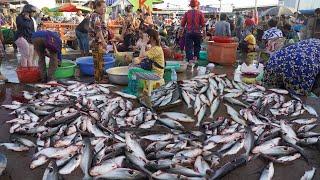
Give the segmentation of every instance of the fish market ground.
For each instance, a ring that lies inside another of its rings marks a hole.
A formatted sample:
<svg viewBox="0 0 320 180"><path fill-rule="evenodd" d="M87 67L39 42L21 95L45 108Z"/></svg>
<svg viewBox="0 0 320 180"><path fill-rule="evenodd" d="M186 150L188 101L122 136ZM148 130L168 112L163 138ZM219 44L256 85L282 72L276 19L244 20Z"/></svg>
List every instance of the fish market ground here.
<svg viewBox="0 0 320 180"><path fill-rule="evenodd" d="M0 179L9 180L9 179L18 180L22 179L31 180L41 179L43 175L46 165L40 167L32 170L29 167L33 153L33 149L27 152L21 152L19 153L8 150L4 147L0 147L0 152L6 155L8 159L8 164L4 175L0 177ZM314 166L317 170L314 179L320 179L320 155L319 151L306 148L306 151L311 162L309 166L302 158L285 165L275 164L275 174L273 179L300 179L306 170L310 170ZM261 159L262 158L258 158L239 168L227 175L222 179L259 179L261 172L268 162ZM0 85L0 104L10 104L12 100L19 100L22 90L31 90L29 87L22 85L4 84L6 85ZM8 115L11 111L0 108L0 142L9 142L10 135L9 130L10 125L5 123L6 120L13 119L15 115ZM64 179L71 180L81 179L83 175L80 168L77 168L72 174L64 176ZM227 73L229 77L232 77L233 67L217 67L215 70L216 73ZM320 110L319 99L309 98L304 101L314 107L319 114ZM180 112L192 115L192 111L187 111L185 103L181 106L170 109L170 111ZM179 79L188 79L195 75L191 73L179 74ZM218 115L228 116L224 106L220 106L218 110ZM314 132L320 132L319 126ZM231 156L227 160L231 159L236 156ZM186 126L190 129L195 127Z"/></svg>

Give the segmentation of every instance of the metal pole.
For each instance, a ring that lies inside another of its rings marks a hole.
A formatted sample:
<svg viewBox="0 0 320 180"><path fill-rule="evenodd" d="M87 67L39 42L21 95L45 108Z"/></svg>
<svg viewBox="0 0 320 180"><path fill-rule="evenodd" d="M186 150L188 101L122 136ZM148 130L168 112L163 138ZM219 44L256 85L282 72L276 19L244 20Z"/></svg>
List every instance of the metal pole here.
<svg viewBox="0 0 320 180"><path fill-rule="evenodd" d="M298 0L297 11L299 11L300 5L300 0Z"/></svg>
<svg viewBox="0 0 320 180"><path fill-rule="evenodd" d="M222 4L222 0L219 0L220 2L219 16L219 22L221 18L221 16Z"/></svg>

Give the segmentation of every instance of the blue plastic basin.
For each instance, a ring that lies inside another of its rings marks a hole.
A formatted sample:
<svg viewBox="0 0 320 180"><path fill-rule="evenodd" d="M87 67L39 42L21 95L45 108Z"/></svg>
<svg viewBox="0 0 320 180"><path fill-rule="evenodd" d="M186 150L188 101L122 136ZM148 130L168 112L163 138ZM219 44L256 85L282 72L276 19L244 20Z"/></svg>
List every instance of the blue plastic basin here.
<svg viewBox="0 0 320 180"><path fill-rule="evenodd" d="M76 62L79 67L80 70L82 74L92 76L94 75L94 67L93 58L92 56L89 56L85 57L81 57L76 59ZM115 63L115 59L113 57L109 56L103 56L104 62L104 72L108 69L114 67Z"/></svg>

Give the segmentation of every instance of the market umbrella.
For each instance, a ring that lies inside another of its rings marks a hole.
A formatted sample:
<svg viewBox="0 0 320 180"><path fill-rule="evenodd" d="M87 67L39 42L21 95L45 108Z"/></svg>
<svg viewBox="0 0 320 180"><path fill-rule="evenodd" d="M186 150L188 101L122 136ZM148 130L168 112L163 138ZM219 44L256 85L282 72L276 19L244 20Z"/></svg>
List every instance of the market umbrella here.
<svg viewBox="0 0 320 180"><path fill-rule="evenodd" d="M92 9L84 6L76 5L71 3L67 3L65 4L64 4L61 6L50 9L48 10L51 12L77 12L79 10L86 12L88 12L92 11Z"/></svg>
<svg viewBox="0 0 320 180"><path fill-rule="evenodd" d="M294 14L294 11L291 9L287 7L281 6L277 6L279 7L274 7L267 10L262 13L261 16L269 15L272 16L278 16L285 15L289 16Z"/></svg>

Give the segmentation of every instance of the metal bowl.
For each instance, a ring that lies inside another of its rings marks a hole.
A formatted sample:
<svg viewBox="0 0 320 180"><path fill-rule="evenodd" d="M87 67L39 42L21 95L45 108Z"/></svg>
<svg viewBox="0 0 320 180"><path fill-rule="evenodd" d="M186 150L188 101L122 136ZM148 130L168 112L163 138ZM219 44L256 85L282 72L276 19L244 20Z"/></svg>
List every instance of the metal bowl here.
<svg viewBox="0 0 320 180"><path fill-rule="evenodd" d="M111 68L107 70L106 71L108 75L109 79L110 82L115 84L122 85L127 85L129 80L128 79L128 75L129 67L127 66L123 66L121 67L117 67Z"/></svg>

